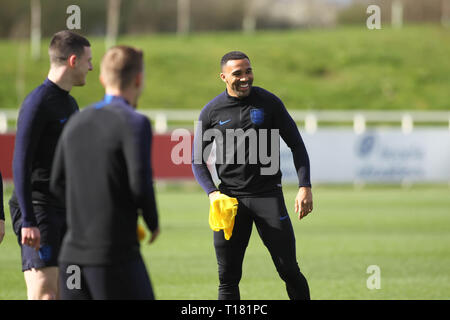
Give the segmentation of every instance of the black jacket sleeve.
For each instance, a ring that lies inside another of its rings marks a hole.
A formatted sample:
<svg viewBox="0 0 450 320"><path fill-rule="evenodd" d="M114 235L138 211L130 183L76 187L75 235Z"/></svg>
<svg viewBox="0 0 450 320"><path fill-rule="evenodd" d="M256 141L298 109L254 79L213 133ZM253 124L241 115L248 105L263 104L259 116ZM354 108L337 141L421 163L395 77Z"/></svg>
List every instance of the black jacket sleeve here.
<svg viewBox="0 0 450 320"><path fill-rule="evenodd" d="M210 122L209 118L207 114L207 108L204 108L200 114L196 129L194 136L193 150L192 155L192 167L193 173L196 179L201 186L207 194L218 190L214 183L210 172L207 166L206 162L205 157L209 156L211 151L212 141L206 141L203 137L203 133L210 128Z"/></svg>
<svg viewBox="0 0 450 320"><path fill-rule="evenodd" d="M292 152L299 183L299 187L311 187L310 176L310 163L308 154L302 138L295 122L289 114L281 100L279 100L279 106L277 110L277 118L276 116L277 127L280 131L280 135Z"/></svg>
<svg viewBox="0 0 450 320"><path fill-rule="evenodd" d="M36 93L29 95L25 100L20 110L18 119L13 162L13 172L15 191L22 214L22 227L29 227L37 226L36 219L32 207L31 169L38 142L46 123L46 119L42 111L38 110L41 102L40 95Z"/></svg>
<svg viewBox="0 0 450 320"><path fill-rule="evenodd" d="M132 120L129 134L126 135L123 142L125 161L126 159L129 180L131 191L138 208L142 210L142 215L148 227L153 232L159 227L155 195L153 185L153 179L151 163L152 134L150 121L145 116L139 116Z"/></svg>

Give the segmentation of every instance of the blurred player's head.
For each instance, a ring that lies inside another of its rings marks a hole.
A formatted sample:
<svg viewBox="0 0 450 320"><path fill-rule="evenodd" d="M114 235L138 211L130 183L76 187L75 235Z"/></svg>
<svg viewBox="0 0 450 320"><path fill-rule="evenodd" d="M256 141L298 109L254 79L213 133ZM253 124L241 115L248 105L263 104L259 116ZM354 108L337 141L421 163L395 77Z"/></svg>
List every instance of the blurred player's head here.
<svg viewBox="0 0 450 320"><path fill-rule="evenodd" d="M224 55L221 60L221 72L220 76L222 80L226 83L227 89L228 94L235 97L239 98L243 98L247 97L250 93L253 81L253 73L249 58L245 53L238 51L233 51Z"/></svg>
<svg viewBox="0 0 450 320"><path fill-rule="evenodd" d="M51 68L57 68L62 67L66 68L72 86L83 86L86 81L86 74L93 69L91 60L92 60L91 50L89 41L84 37L76 33L65 30L54 34L49 46L49 53Z"/></svg>
<svg viewBox="0 0 450 320"><path fill-rule="evenodd" d="M111 94L125 96L133 106L137 106L137 101L144 87L144 71L143 54L142 50L127 46L116 46L109 49L105 54L102 60L100 70L100 80L105 88L106 92Z"/></svg>

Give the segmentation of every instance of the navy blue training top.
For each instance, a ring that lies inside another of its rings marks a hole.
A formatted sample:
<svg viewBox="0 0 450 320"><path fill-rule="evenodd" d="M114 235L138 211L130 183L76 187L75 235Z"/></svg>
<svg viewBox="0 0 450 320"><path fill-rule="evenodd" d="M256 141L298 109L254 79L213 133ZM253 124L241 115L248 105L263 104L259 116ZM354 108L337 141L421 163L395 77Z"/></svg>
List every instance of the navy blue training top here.
<svg viewBox="0 0 450 320"><path fill-rule="evenodd" d="M56 151L51 178L51 189L57 197L66 202L67 222L67 231L64 238L59 258L61 262L94 265L102 265L135 259L140 253L137 237L137 219L140 212L150 231L154 231L158 226L158 217L153 184L151 162L151 144L152 140L151 125L147 117L138 113L121 97L107 95L104 100L80 112L71 118L63 132Z"/></svg>
<svg viewBox="0 0 450 320"><path fill-rule="evenodd" d="M300 186L310 187L310 166L308 154L296 124L290 116L281 100L273 94L259 87L252 87L250 95L242 99L230 96L226 90L211 101L202 109L199 118L200 122L196 130L194 140L194 151L192 157L192 167L194 175L199 183L207 194L217 190L206 164L206 158L213 140L216 142L216 158L221 158L221 163L216 163L216 169L221 182L219 189L224 193L234 196L258 196L276 194L281 193L281 172L278 167L270 174L262 174L262 169L266 169L272 165L260 154L265 155L279 162L279 148L274 148L275 154L271 155L273 136L274 140L281 137L292 151L294 163L297 173ZM244 143L238 144L239 129L246 135ZM272 129L278 129L277 135ZM266 151L260 152L264 146ZM267 132L267 136L262 135L262 133ZM253 148L253 153L248 151ZM238 150L244 145L244 149ZM239 153L244 156L240 158Z"/></svg>
<svg viewBox="0 0 450 320"><path fill-rule="evenodd" d="M17 125L13 163L13 175L15 188L10 202L19 207L22 215L22 227L36 226L36 220L32 207L32 203L59 207L63 207L51 194L49 190L49 182L52 163L57 143L63 129L69 117L79 110L76 100L64 90L48 79L46 79L43 84L32 91L25 99L20 110Z"/></svg>

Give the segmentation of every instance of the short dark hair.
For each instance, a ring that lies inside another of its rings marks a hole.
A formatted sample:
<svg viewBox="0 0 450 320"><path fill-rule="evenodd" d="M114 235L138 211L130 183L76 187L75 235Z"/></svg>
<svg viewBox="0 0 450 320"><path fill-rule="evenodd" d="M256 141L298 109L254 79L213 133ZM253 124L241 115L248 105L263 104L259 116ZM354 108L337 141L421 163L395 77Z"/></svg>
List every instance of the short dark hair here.
<svg viewBox="0 0 450 320"><path fill-rule="evenodd" d="M240 51L232 51L227 53L222 57L221 62L221 68L230 60L237 60L246 59L250 61L249 57L244 53Z"/></svg>
<svg viewBox="0 0 450 320"><path fill-rule="evenodd" d="M90 47L89 41L84 37L72 31L65 30L55 33L52 38L49 47L49 54L51 63L61 64L70 57L70 55L74 54L78 57L82 56L84 52L84 47Z"/></svg>

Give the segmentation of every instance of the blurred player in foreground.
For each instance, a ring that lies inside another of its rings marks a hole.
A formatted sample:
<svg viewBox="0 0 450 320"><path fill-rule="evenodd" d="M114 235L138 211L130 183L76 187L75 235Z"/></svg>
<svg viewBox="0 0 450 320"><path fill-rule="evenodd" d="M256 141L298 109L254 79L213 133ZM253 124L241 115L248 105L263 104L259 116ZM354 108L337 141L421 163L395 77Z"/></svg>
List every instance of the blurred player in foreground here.
<svg viewBox="0 0 450 320"><path fill-rule="evenodd" d="M218 265L220 281L218 299L240 299L239 284L242 274L242 267L245 251L248 244L254 222L259 234L270 253L279 274L286 284L287 292L290 299L310 299L308 284L297 263L294 231L284 202L279 165L279 136L283 139L292 151L299 182L299 190L295 200L295 209L301 219L312 211L312 201L309 158L300 134L295 123L288 113L281 100L271 93L259 87L253 87L253 71L248 56L241 52L235 51L225 54L221 61L221 78L226 84L226 90L211 101L202 109L194 138L193 171L196 178L213 202L217 196L218 192L238 199L238 209L231 238L226 241L223 231L214 232L214 243ZM212 142L211 136L216 143L216 169L221 182L219 189L215 185L206 164L209 153L208 148ZM261 149L271 150L271 164L261 160ZM244 145L246 148L243 154L239 155Z"/></svg>
<svg viewBox="0 0 450 320"><path fill-rule="evenodd" d="M57 142L64 127L71 116L79 110L77 103L69 93L73 86L83 86L88 72L92 69L90 44L87 39L75 33L68 31L61 31L54 35L49 46L50 68L47 79L27 96L21 107L18 119L13 164L13 172L15 189L10 202L10 209L13 227L21 247L22 267L27 287L28 299L58 299L58 275L57 260L62 239L65 229L65 207L52 196L49 190L49 184L52 162Z"/></svg>
<svg viewBox="0 0 450 320"><path fill-rule="evenodd" d="M102 59L100 80L105 89L104 100L87 108L72 118L63 132L56 151L51 181L51 189L60 198L67 202L67 232L64 238L60 256L60 286L62 299L155 299L149 276L140 253L140 247L137 238L137 220L140 211L151 233L150 243L154 241L159 234L158 217L153 186L151 162L151 147L152 135L150 121L144 116L135 111L138 99L144 86L143 52L127 46L117 46L108 50ZM77 286L77 276L81 277Z"/></svg>

